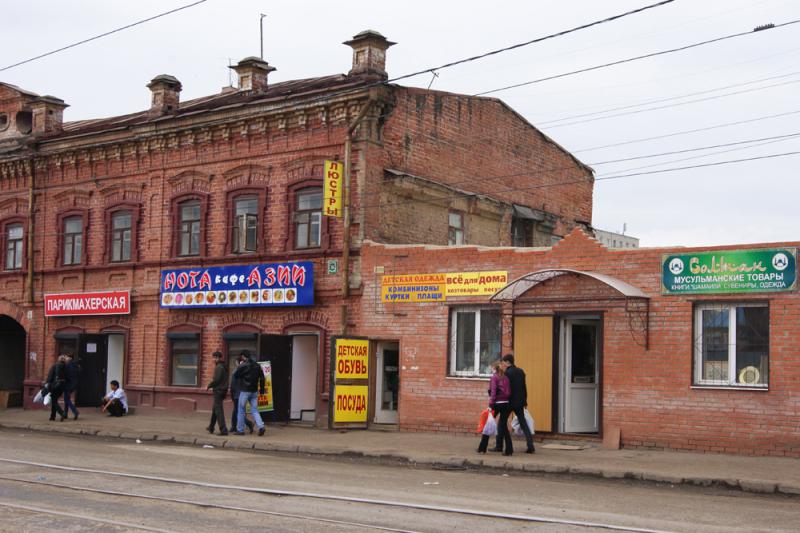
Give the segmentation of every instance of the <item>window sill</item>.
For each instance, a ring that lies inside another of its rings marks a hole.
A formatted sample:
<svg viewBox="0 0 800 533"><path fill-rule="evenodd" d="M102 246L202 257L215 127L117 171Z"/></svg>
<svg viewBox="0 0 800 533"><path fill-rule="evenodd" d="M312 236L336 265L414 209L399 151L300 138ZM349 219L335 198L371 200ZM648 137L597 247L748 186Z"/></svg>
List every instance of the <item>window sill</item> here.
<svg viewBox="0 0 800 533"><path fill-rule="evenodd" d="M769 390L768 386L759 387L749 386L737 386L715 385L693 385L689 388L697 390L732 390L747 391L768 392Z"/></svg>
<svg viewBox="0 0 800 533"><path fill-rule="evenodd" d="M455 380L478 381L486 381L490 380L491 376L487 375L465 376L451 375L446 375L446 379L451 380Z"/></svg>

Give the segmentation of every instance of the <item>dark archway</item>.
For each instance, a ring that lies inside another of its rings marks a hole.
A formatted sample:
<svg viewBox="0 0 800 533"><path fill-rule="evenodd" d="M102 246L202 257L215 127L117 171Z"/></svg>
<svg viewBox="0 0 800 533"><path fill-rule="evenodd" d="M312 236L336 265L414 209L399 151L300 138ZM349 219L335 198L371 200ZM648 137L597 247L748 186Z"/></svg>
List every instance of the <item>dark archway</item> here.
<svg viewBox="0 0 800 533"><path fill-rule="evenodd" d="M6 402L9 407L22 406L23 387L25 364L26 338L26 331L17 321L6 315L0 315L0 399Z"/></svg>

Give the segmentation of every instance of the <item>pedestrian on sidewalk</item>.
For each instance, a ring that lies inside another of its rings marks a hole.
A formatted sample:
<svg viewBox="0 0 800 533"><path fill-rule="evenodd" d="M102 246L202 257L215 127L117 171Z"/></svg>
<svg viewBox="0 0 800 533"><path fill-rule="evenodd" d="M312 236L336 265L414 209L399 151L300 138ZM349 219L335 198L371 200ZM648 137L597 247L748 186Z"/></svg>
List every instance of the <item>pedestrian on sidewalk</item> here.
<svg viewBox="0 0 800 533"><path fill-rule="evenodd" d="M242 390L242 377L237 375L235 370L231 377L230 387L232 403L231 423L230 427L232 431L236 431L238 424L238 405L240 393ZM254 423L245 416L244 422L247 426L248 430L252 434L254 430ZM243 364L246 359L242 353L237 356L237 369Z"/></svg>
<svg viewBox="0 0 800 533"><path fill-rule="evenodd" d="M265 394L265 377L262 368L255 360L251 358L249 352L245 350L241 354L245 356L246 361L239 366L234 374L241 377L242 389L238 400L237 421L237 430L233 433L236 435L244 435L245 408L249 403L251 416L258 427L258 435L263 436L265 432L264 423L257 409L258 397L259 394Z"/></svg>
<svg viewBox="0 0 800 533"><path fill-rule="evenodd" d="M220 435L228 435L223 407L223 402L227 394L228 388L228 371L225 364L222 359L223 354L219 351L215 351L212 355L215 365L215 369L212 381L208 384L207 389L213 390L213 404L211 417L209 426L207 428L208 432L213 434L215 426L218 422Z"/></svg>
<svg viewBox="0 0 800 533"><path fill-rule="evenodd" d="M66 379L65 359L63 355L59 355L57 359L49 369L47 378L45 383L51 399L50 405L51 409L49 420L54 421L57 413L58 413L62 422L66 417L66 414L59 404L58 401L64 391Z"/></svg>
<svg viewBox="0 0 800 533"><path fill-rule="evenodd" d="M493 373L490 381L489 398L489 408L493 410L494 416L499 416L495 445L492 451L498 452L502 452L505 444L505 449L509 449L511 437L508 428L508 419L511 411L509 406L510 390L510 385L508 377L506 375L499 359L491 365ZM483 435L478 448L478 453L486 453L489 440L489 435Z"/></svg>
<svg viewBox="0 0 800 533"><path fill-rule="evenodd" d="M109 411L109 416L116 417L120 417L128 412L128 406L126 393L120 386L118 380L112 380L110 383L110 388L108 393L104 397L101 412Z"/></svg>
<svg viewBox="0 0 800 533"><path fill-rule="evenodd" d="M65 354L65 374L64 403L65 418L67 418L71 409L75 420L78 419L79 413L72 399L72 395L77 389L79 377L80 369L79 365L75 362L72 354Z"/></svg>
<svg viewBox="0 0 800 533"><path fill-rule="evenodd" d="M501 364L509 381L510 387L510 394L509 401L510 409L515 415L519 422L520 428L525 436L527 445L526 453L535 453L535 448L533 442L532 435L524 414L525 407L527 406L527 394L525 372L520 368L515 366L513 354L507 354L502 357ZM510 436L506 441L506 448L502 455L510 456L513 452L513 445ZM508 417L505 418L507 432L507 424ZM503 418L501 415L501 425L503 425Z"/></svg>

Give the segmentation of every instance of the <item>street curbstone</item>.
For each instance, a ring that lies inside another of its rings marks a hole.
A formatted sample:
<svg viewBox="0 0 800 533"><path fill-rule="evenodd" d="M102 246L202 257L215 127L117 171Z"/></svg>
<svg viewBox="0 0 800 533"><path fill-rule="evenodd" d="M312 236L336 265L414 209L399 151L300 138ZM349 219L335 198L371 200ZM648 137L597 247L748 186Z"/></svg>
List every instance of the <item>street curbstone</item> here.
<svg viewBox="0 0 800 533"><path fill-rule="evenodd" d="M542 471L546 473L550 473L563 474L569 472L569 467L566 465L549 464L549 465L542 465Z"/></svg>
<svg viewBox="0 0 800 533"><path fill-rule="evenodd" d="M569 467L569 474L579 475L599 477L602 477L602 469L594 467L584 466L573 466Z"/></svg>
<svg viewBox="0 0 800 533"><path fill-rule="evenodd" d="M240 450L252 450L255 443L251 441L240 439L231 439L224 442L223 446L224 448Z"/></svg>
<svg viewBox="0 0 800 533"><path fill-rule="evenodd" d="M620 470L602 470L602 477L606 479L624 479L628 477L628 472Z"/></svg>
<svg viewBox="0 0 800 533"><path fill-rule="evenodd" d="M780 482L777 486L777 490L779 493L793 495L800 495L800 485L796 485L780 484Z"/></svg>
<svg viewBox="0 0 800 533"><path fill-rule="evenodd" d="M690 479L686 479L680 476L669 474L650 472L643 472L641 475L641 480L659 483L678 484L688 483L693 484L699 484Z"/></svg>
<svg viewBox="0 0 800 533"><path fill-rule="evenodd" d="M183 435L177 435L173 437L175 443L183 444L187 444L194 445L196 442L196 437Z"/></svg>
<svg viewBox="0 0 800 533"><path fill-rule="evenodd" d="M100 437L119 438L120 438L121 434L120 433L115 431L104 430L102 431L97 431L96 436Z"/></svg>
<svg viewBox="0 0 800 533"><path fill-rule="evenodd" d="M777 484L772 482L753 480L740 480L739 483L743 491L756 493L769 494L776 492L777 488Z"/></svg>
<svg viewBox="0 0 800 533"><path fill-rule="evenodd" d="M166 442L173 443L175 442L174 437L175 436L169 435L160 435L156 434L158 435L154 435L156 441L161 442Z"/></svg>

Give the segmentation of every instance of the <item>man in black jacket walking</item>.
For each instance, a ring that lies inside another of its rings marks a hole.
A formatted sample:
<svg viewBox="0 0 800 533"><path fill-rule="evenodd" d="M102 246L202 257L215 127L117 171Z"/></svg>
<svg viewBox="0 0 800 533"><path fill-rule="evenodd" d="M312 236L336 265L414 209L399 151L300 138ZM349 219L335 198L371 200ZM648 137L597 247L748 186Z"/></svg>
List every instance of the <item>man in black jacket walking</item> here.
<svg viewBox="0 0 800 533"><path fill-rule="evenodd" d="M242 390L242 380L241 376L237 376L235 369L231 377L230 389L232 404L231 422L230 427L232 431L236 431L238 424L238 402L241 390ZM254 423L245 417L245 423L250 433L252 434L254 430ZM246 362L246 357L241 354L237 356L237 368Z"/></svg>
<svg viewBox="0 0 800 533"><path fill-rule="evenodd" d="M514 356L511 354L507 354L502 357L502 364L509 381L511 391L510 394L509 404L511 408L518 420L520 428L525 435L527 446L526 453L535 453L535 449L531 432L524 414L524 410L527 405L527 394L525 372L514 365ZM512 455L513 451L510 441L502 455Z"/></svg>
<svg viewBox="0 0 800 533"><path fill-rule="evenodd" d="M254 360L250 356L249 352L243 350L242 354L248 359L237 368L234 374L234 378L241 378L242 389L240 393L238 401L237 426L234 435L244 435L243 431L245 423L245 410L247 405L250 404L250 413L259 429L257 434L262 437L265 432L264 423L257 408L258 398L259 393L265 395L265 377L261 366Z"/></svg>
<svg viewBox="0 0 800 533"><path fill-rule="evenodd" d="M66 374L65 357L61 354L54 364L50 367L46 381L47 389L51 397L51 411L49 420L53 421L58 413L61 421L65 420L67 416L58 403L60 397L64 391L66 380Z"/></svg>
<svg viewBox="0 0 800 533"><path fill-rule="evenodd" d="M227 435L228 431L226 425L223 404L228 388L228 371L222 360L222 353L216 350L212 355L215 365L214 375L212 381L208 384L207 389L213 390L213 406L210 424L207 430L213 434L216 422L219 422L220 435Z"/></svg>

